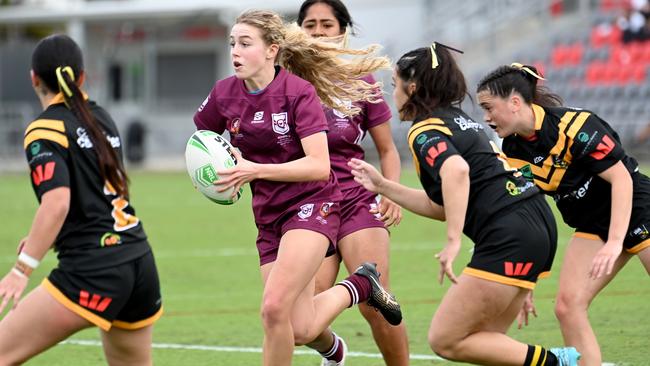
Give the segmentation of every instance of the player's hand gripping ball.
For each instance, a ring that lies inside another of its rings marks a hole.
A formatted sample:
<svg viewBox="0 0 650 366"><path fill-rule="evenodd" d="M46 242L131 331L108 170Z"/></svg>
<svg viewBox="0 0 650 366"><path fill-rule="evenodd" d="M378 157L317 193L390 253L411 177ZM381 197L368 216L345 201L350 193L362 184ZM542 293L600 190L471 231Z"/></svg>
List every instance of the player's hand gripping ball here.
<svg viewBox="0 0 650 366"><path fill-rule="evenodd" d="M212 184L220 179L216 171L234 167L237 163L236 155L233 152L234 148L229 142L220 135L214 132L205 130L198 130L190 137L186 146L185 157L187 170L190 177L195 188L212 201L219 204L228 205L232 204L240 198L243 190L240 188L239 192L233 197L233 188L222 192L217 192L218 187Z"/></svg>

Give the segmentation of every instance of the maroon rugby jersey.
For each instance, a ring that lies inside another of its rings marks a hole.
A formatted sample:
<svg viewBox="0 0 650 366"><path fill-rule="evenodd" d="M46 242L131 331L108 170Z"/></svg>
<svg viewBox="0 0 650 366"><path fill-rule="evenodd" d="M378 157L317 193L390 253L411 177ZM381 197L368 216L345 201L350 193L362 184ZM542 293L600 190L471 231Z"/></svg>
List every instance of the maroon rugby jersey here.
<svg viewBox="0 0 650 366"><path fill-rule="evenodd" d="M217 81L212 90L194 116L195 125L199 129L211 130L221 134L227 129L230 133L232 145L239 148L244 158L257 163L283 163L299 159L305 156L300 140L313 134L328 131L327 123L315 90L308 82L281 69L275 78L264 90L253 94L246 90L243 80L238 79L234 76ZM307 200L337 201L341 198L335 175L331 172L329 181L293 182L280 182L261 180L251 182L253 197L253 209L256 223L262 224L272 223L287 211L295 209Z"/></svg>
<svg viewBox="0 0 650 366"><path fill-rule="evenodd" d="M353 117L346 116L342 113L323 105L323 109L329 125L328 142L330 155L331 165L339 184L340 190L345 190L359 185L354 180L347 163L351 158L364 159L364 151L359 144L369 129L389 121L391 117L391 112L386 102L382 99L381 103L357 102L353 103L361 109L361 113ZM376 82L372 75L361 78L368 83L373 85Z"/></svg>

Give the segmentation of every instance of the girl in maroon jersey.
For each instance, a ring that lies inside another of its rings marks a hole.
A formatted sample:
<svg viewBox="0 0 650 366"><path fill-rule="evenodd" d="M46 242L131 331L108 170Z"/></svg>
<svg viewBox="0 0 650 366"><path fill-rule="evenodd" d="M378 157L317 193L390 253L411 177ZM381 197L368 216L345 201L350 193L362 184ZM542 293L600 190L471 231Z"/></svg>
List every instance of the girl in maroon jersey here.
<svg viewBox="0 0 650 366"><path fill-rule="evenodd" d="M359 143L368 131L376 146L384 176L392 181L399 181L400 173L400 158L392 138L390 123L391 113L389 107L382 99L379 103L355 102L364 112L354 117L341 114L325 105L324 109L329 126L328 141L332 166L343 195L341 202L341 223L338 234L337 254L325 258L316 278L316 288L318 292L328 289L335 281L341 258L350 274L366 259L376 263L381 274L381 285L388 289L389 281L388 271L389 257L389 234L385 227L398 224L401 219L401 208L383 196L377 203L377 195L365 189L355 182L346 161L352 158L364 159L364 152ZM305 31L314 37L340 37L351 31L353 26L352 19L345 5L339 0L305 0L299 11L297 22ZM404 324L396 327L390 325L375 311L363 303L359 309L370 325L376 342L388 366L408 365L409 361L408 343ZM337 340L328 332L321 341L336 346ZM335 354L324 360L323 365L336 365L339 360ZM371 74L362 78L369 83L376 83Z"/></svg>
<svg viewBox="0 0 650 366"><path fill-rule="evenodd" d="M381 286L374 265L366 263L344 281L316 296L314 277L329 247L336 243L340 217L339 203L341 196L335 177L331 170L326 138L327 125L320 101L344 113L357 114L359 107L336 105L335 100L377 100L379 92L376 87L357 78L389 65L386 59L373 56L371 51L343 50L330 43L314 40L297 27L286 27L279 16L273 12L252 10L239 15L230 33L231 53L235 75L218 81L194 117L197 128L212 130L220 134L228 129L232 144L242 150L235 168L217 172L221 179L216 182L224 191L234 186L236 192L244 183L250 183L253 196L253 210L258 232L257 244L264 286L261 309L264 332L263 359L265 365L287 365L291 363L294 344L308 344L318 337L340 312L351 305L364 302L379 309L389 322L399 324L401 317L399 306ZM325 354L333 352L330 345L310 344L313 348ZM360 56L346 60L339 58L342 53Z"/></svg>

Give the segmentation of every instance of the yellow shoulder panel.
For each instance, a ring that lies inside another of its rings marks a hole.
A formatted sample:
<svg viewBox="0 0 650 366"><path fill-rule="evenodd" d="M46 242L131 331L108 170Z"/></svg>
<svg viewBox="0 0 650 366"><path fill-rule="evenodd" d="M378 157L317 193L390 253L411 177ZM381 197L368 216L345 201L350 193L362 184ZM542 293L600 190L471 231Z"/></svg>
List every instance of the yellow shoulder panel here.
<svg viewBox="0 0 650 366"><path fill-rule="evenodd" d="M32 130L39 128L44 128L53 130L61 132L61 133L65 133L65 129L64 122L60 120L42 119L34 121L28 126L24 135L28 135Z"/></svg>

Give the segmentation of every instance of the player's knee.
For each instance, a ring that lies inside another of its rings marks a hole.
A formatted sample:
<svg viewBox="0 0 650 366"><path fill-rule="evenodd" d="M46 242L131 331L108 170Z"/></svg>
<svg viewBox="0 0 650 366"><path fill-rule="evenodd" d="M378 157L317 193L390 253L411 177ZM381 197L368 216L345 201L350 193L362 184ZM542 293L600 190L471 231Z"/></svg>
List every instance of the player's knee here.
<svg viewBox="0 0 650 366"><path fill-rule="evenodd" d="M294 334L294 344L297 346L302 346L307 344L313 341L315 337L311 334L310 333L308 329L299 329L293 328Z"/></svg>
<svg viewBox="0 0 650 366"><path fill-rule="evenodd" d="M288 320L289 318L290 311L280 299L276 297L270 297L265 297L265 298L262 304L261 311L261 316L264 326L268 328Z"/></svg>
<svg viewBox="0 0 650 366"><path fill-rule="evenodd" d="M433 352L439 356L449 360L453 360L457 359L456 348L456 342L452 339L444 334L444 332L436 329L430 329L428 333L428 342L430 347Z"/></svg>
<svg viewBox="0 0 650 366"><path fill-rule="evenodd" d="M569 294L565 294L561 292L557 296L554 311L556 316L560 321L569 320L574 317L581 312L586 311L588 304L585 304L576 297Z"/></svg>

